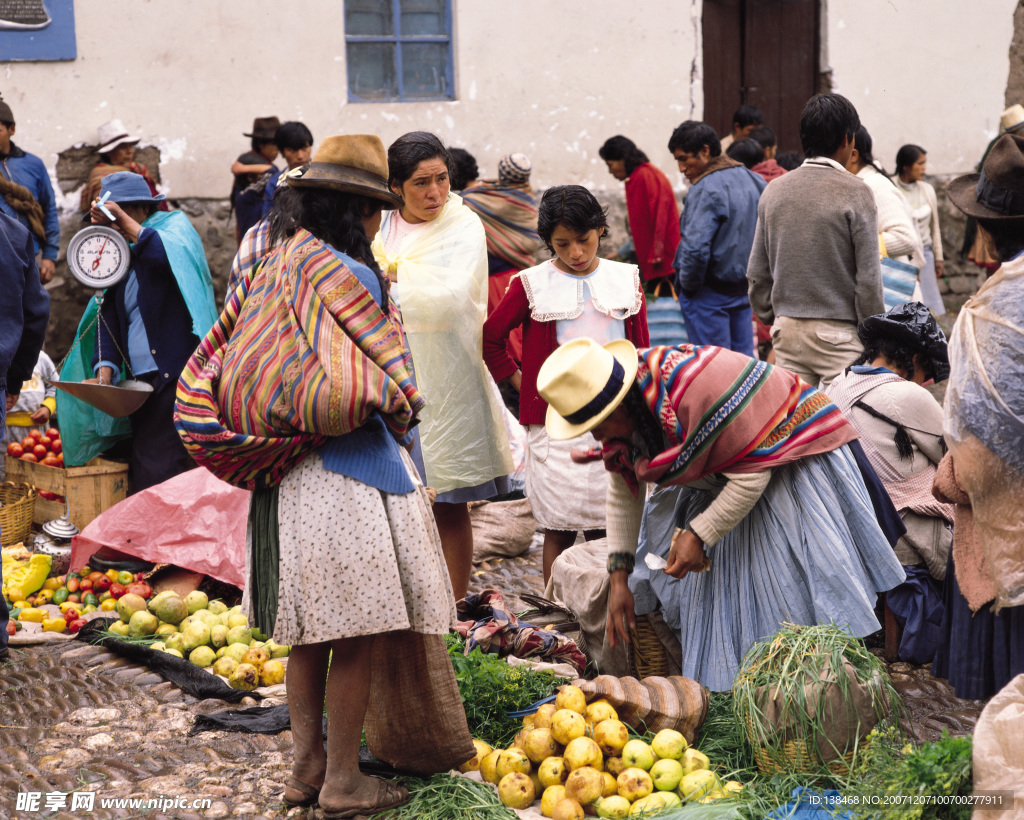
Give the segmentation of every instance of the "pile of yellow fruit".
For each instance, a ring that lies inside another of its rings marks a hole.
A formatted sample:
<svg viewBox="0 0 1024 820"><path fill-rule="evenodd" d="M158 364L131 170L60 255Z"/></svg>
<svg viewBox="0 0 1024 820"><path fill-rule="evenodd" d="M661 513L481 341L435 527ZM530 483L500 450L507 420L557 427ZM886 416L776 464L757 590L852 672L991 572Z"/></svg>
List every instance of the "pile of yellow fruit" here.
<svg viewBox="0 0 1024 820"><path fill-rule="evenodd" d="M524 726L507 750L493 749L481 740L473 740L478 754L460 767L460 772L479 770L484 781L497 785L500 801L509 808L526 809L539 797L541 814L554 820L580 820L587 814L607 818L648 815L689 802L709 802L744 788L737 780L723 784L712 770L707 755L689 747L682 733L667 728L655 734L650 744L640 739L630 739L628 729L609 702L602 699L587 704L584 693L576 686L562 687L554 703L541 706L536 713L523 719Z"/></svg>

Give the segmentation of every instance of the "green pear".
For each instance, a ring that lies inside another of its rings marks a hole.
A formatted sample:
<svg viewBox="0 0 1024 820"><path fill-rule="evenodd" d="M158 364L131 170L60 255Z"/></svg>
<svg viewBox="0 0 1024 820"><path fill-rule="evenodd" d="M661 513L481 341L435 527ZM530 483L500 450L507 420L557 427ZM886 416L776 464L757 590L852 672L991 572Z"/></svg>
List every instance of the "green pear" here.
<svg viewBox="0 0 1024 820"><path fill-rule="evenodd" d="M185 597L184 601L188 609L189 614L193 614L202 609L207 609L209 602L208 596L204 593L198 590L194 590Z"/></svg>

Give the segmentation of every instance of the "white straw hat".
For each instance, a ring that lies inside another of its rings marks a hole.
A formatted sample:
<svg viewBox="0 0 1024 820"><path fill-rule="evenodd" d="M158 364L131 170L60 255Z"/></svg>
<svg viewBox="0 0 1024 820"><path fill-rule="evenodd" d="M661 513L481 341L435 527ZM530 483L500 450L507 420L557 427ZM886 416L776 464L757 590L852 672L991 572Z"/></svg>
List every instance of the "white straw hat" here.
<svg viewBox="0 0 1024 820"><path fill-rule="evenodd" d="M549 403L545 425L550 438L557 440L571 439L590 431L610 415L621 402L634 382L638 366L636 348L627 340L615 340L603 346L591 339L583 338L573 340L555 350L546 360L539 371L537 382L538 393Z"/></svg>
<svg viewBox="0 0 1024 820"><path fill-rule="evenodd" d="M136 144L140 141L140 137L129 135L126 128L120 120L114 119L100 126L98 132L99 142L98 153L104 154L123 144Z"/></svg>
<svg viewBox="0 0 1024 820"><path fill-rule="evenodd" d="M1024 107L1020 104L1014 104L1006 109L1001 116L1001 127L1004 132L1013 132L1024 126Z"/></svg>

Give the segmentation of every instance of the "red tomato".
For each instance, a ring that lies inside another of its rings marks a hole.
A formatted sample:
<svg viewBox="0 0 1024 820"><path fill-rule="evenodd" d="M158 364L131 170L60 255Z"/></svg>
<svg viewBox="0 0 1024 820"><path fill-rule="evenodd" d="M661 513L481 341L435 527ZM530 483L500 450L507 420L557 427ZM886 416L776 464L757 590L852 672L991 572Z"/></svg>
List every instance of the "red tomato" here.
<svg viewBox="0 0 1024 820"><path fill-rule="evenodd" d="M43 437L43 433L37 429L34 429L29 432L29 436L37 440L37 441Z"/></svg>
<svg viewBox="0 0 1024 820"><path fill-rule="evenodd" d="M69 595L67 599L68 602L77 604L81 602L81 597L79 594L75 593Z"/></svg>
<svg viewBox="0 0 1024 820"><path fill-rule="evenodd" d="M123 596L126 592L125 588L121 583L113 582L110 587L109 590L113 598L118 599Z"/></svg>
<svg viewBox="0 0 1024 820"><path fill-rule="evenodd" d="M102 575L93 581L93 591L103 592L109 590L112 583L108 576Z"/></svg>
<svg viewBox="0 0 1024 820"><path fill-rule="evenodd" d="M36 442L34 438L30 434L21 440L21 444L26 451L30 451L35 446Z"/></svg>
<svg viewBox="0 0 1024 820"><path fill-rule="evenodd" d="M41 444L36 443L32 449L33 454L34 453L38 460L43 458L47 455L48 451L46 447Z"/></svg>
<svg viewBox="0 0 1024 820"><path fill-rule="evenodd" d="M31 462L38 462L38 460L34 453L28 452L30 453L26 453L20 457L20 460L23 460Z"/></svg>
<svg viewBox="0 0 1024 820"><path fill-rule="evenodd" d="M91 579L87 578L80 581L79 588L82 593L93 590L94 583Z"/></svg>
<svg viewBox="0 0 1024 820"><path fill-rule="evenodd" d="M64 465L64 457L63 453L57 454L58 466L63 467ZM63 501L63 497L59 497L58 500Z"/></svg>
<svg viewBox="0 0 1024 820"><path fill-rule="evenodd" d="M61 462L53 452L48 452L39 463L48 466L58 468L61 466Z"/></svg>
<svg viewBox="0 0 1024 820"><path fill-rule="evenodd" d="M71 633L76 633L88 622L84 619L79 618L68 623L68 628Z"/></svg>
<svg viewBox="0 0 1024 820"><path fill-rule="evenodd" d="M52 438L60 438L60 433L56 428L52 427L46 430L45 433L46 436Z"/></svg>
<svg viewBox="0 0 1024 820"><path fill-rule="evenodd" d="M20 458L24 453L24 448L20 442L11 442L7 448L7 454L14 458Z"/></svg>
<svg viewBox="0 0 1024 820"><path fill-rule="evenodd" d="M38 441L38 443L45 447L49 450L51 445L51 439L44 435Z"/></svg>
<svg viewBox="0 0 1024 820"><path fill-rule="evenodd" d="M51 452L55 454L61 454L62 450L62 442L60 438L55 438L51 440L50 447Z"/></svg>

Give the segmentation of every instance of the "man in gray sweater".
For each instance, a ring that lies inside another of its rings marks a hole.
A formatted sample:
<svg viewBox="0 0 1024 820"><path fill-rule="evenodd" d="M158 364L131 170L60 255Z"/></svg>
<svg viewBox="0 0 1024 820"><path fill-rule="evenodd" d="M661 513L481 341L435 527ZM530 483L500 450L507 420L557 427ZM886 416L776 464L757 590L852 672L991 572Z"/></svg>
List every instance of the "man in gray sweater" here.
<svg viewBox="0 0 1024 820"><path fill-rule="evenodd" d="M835 94L818 94L807 103L801 116L800 134L806 160L799 168L773 181L759 199L757 224L747 274L751 307L760 320L771 327L777 364L794 372L813 386L827 385L862 352L856 325L868 317L884 312L876 206L870 188L845 168L854 146L854 135L861 122L855 108L846 98Z"/></svg>

